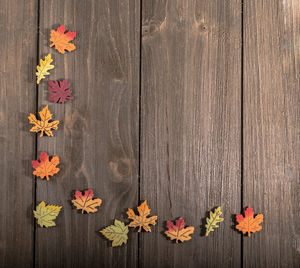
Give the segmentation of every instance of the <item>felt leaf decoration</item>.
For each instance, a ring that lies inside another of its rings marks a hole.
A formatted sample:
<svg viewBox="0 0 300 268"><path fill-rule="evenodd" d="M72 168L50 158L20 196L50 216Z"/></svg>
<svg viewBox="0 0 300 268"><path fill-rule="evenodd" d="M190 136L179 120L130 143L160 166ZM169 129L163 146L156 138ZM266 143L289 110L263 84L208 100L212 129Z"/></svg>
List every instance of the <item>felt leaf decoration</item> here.
<svg viewBox="0 0 300 268"><path fill-rule="evenodd" d="M54 68L54 65L51 65L52 60L53 61L51 57L51 54L48 54L45 58L45 60L40 59L40 65L37 66L37 70L36 74L37 78L37 84L39 84L41 79L44 79L45 77L45 75L49 75L50 73L48 71Z"/></svg>
<svg viewBox="0 0 300 268"><path fill-rule="evenodd" d="M48 105L44 107L39 113L41 120L37 120L36 116L34 114L30 114L28 118L30 123L34 125L35 126L30 129L30 132L41 132L40 137L42 137L44 133L49 136L53 136L51 129L55 130L59 129L58 128L59 121L58 120L50 122L48 122L52 119L52 115L49 110Z"/></svg>
<svg viewBox="0 0 300 268"><path fill-rule="evenodd" d="M164 233L172 240L176 240L176 244L179 241L183 242L191 239L191 237L190 235L194 233L194 228L193 226L185 227L185 223L183 218L178 218L180 219L176 220L176 224L174 226L173 222L169 221L167 221L167 228L168 230Z"/></svg>
<svg viewBox="0 0 300 268"><path fill-rule="evenodd" d="M35 211L33 211L34 215L34 216L37 220L37 222L41 227L46 226L44 227L49 227L56 226L56 225L54 221L58 215L62 207L63 206L47 205L47 207L44 201L43 201L37 206Z"/></svg>
<svg viewBox="0 0 300 268"><path fill-rule="evenodd" d="M207 224L205 225L206 229L206 237L212 231L214 231L214 229L219 227L218 224L219 223L223 221L224 219L220 217L222 214L221 207L217 207L214 212L210 211L210 217L205 219Z"/></svg>
<svg viewBox="0 0 300 268"><path fill-rule="evenodd" d="M85 210L88 213L95 213L97 210L96 206L97 207L98 207L102 204L102 200L98 198L94 199L93 198L94 194L92 189L89 189L84 191L84 195L83 196L81 191L76 191L75 194L75 198L76 199L72 200L73 205L75 206L77 210L81 210L82 214L83 214Z"/></svg>
<svg viewBox="0 0 300 268"><path fill-rule="evenodd" d="M58 27L57 31L55 30L51 30L51 34L50 41L52 42L49 47L53 47L54 46L60 53L64 54L66 49L68 52L75 50L75 45L69 42L71 41L75 38L76 34L77 33L69 31L65 33L66 30L64 25L63 25L59 27Z"/></svg>
<svg viewBox="0 0 300 268"><path fill-rule="evenodd" d="M32 162L32 167L36 169L35 170L33 173L33 175L40 177L41 179L45 179L43 178L46 177L47 181L50 180L49 176L54 176L52 175L57 174L60 169L56 167L59 163L59 157L57 156L52 157L51 161L49 161L49 157L46 152L41 152L40 157L39 155L40 161L34 160Z"/></svg>
<svg viewBox="0 0 300 268"><path fill-rule="evenodd" d="M242 216L244 215L238 214L236 215L236 219L238 223L239 224L235 227L244 234L248 233L249 238L251 236L251 232L254 233L261 230L263 228L259 224L263 222L263 214L259 214L255 217L254 218L254 213L252 209L253 208L248 207L245 212L245 217Z"/></svg>
<svg viewBox="0 0 300 268"><path fill-rule="evenodd" d="M73 99L73 97L69 95L73 92L69 89L70 85L67 81L68 80L64 80L62 81L50 81L48 82L49 86L48 88L50 92L50 94L49 101L57 103L63 103L67 100L65 99Z"/></svg>
<svg viewBox="0 0 300 268"><path fill-rule="evenodd" d="M150 232L151 232L150 224L152 225L156 225L157 216L154 216L147 218L148 215L150 215L150 210L148 206L147 205L147 201L144 201L141 205L137 207L137 208L139 215L140 216L136 215L132 209L128 209L127 213L128 217L128 218L134 220L127 226L135 228L138 227L139 227L138 232L140 232L142 227L145 231Z"/></svg>
<svg viewBox="0 0 300 268"><path fill-rule="evenodd" d="M115 225L111 225L100 231L106 238L112 241L112 247L121 246L123 243L126 244L128 239L128 235L127 235L129 231L127 226L122 222L118 220L115 219L114 224Z"/></svg>

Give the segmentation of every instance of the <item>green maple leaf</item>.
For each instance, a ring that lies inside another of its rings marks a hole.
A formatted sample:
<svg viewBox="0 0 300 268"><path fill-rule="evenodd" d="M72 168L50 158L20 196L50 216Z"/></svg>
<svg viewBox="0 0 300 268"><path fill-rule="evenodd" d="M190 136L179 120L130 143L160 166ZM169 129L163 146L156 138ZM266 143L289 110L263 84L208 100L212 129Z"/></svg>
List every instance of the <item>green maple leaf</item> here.
<svg viewBox="0 0 300 268"><path fill-rule="evenodd" d="M41 227L46 226L44 227L49 227L56 226L55 222L54 221L58 215L62 207L63 206L47 205L47 207L44 201L43 201L37 206L35 211L33 211L34 215L34 216L37 220L37 222Z"/></svg>
<svg viewBox="0 0 300 268"><path fill-rule="evenodd" d="M217 207L214 212L210 211L210 217L205 219L207 224L205 225L206 229L206 237L212 231L214 231L214 229L220 227L217 224L223 221L224 219L220 217L222 214L221 207Z"/></svg>
<svg viewBox="0 0 300 268"><path fill-rule="evenodd" d="M118 220L114 220L114 225L111 225L100 231L106 238L112 241L113 241L112 244L113 247L120 246L124 243L125 244L127 243L128 237L127 235L129 231L127 226L122 222Z"/></svg>

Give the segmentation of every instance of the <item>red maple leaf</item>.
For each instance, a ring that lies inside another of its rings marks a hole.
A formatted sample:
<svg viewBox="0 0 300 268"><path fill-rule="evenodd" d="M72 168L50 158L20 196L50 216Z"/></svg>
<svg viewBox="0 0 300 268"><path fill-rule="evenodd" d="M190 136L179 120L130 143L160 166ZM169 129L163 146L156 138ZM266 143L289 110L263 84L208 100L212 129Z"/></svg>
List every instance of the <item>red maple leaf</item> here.
<svg viewBox="0 0 300 268"><path fill-rule="evenodd" d="M67 100L65 99L73 99L73 97L69 95L73 92L69 89L70 85L67 81L68 80L64 80L62 81L49 81L49 85L48 90L49 88L50 94L49 101L57 103L57 102L62 103L63 103Z"/></svg>

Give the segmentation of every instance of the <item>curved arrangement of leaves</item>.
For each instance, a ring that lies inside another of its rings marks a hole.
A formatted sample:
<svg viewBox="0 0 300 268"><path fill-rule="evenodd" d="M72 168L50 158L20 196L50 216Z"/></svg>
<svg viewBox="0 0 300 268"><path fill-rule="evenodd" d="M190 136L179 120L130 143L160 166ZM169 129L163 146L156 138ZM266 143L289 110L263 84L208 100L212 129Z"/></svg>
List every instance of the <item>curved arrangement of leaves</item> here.
<svg viewBox="0 0 300 268"><path fill-rule="evenodd" d="M103 236L112 242L112 247L117 247L126 244L128 240L129 227L134 228L138 228L138 232L144 231L151 232L150 225L154 226L157 224L158 216L150 216L151 211L147 204L147 199L137 207L137 214L129 207L126 213L130 221L128 225L120 220L115 219L114 224L106 227L99 231ZM39 121L33 113L28 116L30 124L34 125L30 130L30 132L40 133L40 137L45 135L52 137L53 135L52 130L58 130L59 120L52 121L52 115L47 104L39 113L40 119ZM60 169L56 166L60 163L59 156L53 156L51 160L45 151L40 153L39 160L32 160L33 175L49 181L50 177L58 173ZM100 198L94 198L94 193L92 189L84 190L84 192L77 190L74 195L75 199L71 200L74 207L82 213L96 213L103 202ZM71 31L66 31L65 26L61 25L57 30L51 30L50 41L50 47L54 47L61 54L75 50L76 46L70 41L74 40L76 33ZM167 221L165 235L171 240L177 242L185 242L191 240L195 229L194 226L185 226L185 220L181 217L174 221ZM258 232L262 229L263 215L259 214L255 217L252 208L248 207L245 212L245 216L237 213L236 218L238 223L235 227L244 234L246 234L250 237L252 233ZM45 228L56 226L55 220L61 211L62 206L48 205L43 201L36 206L36 209L33 213L38 225ZM68 100L74 99L71 95L70 85L65 78L61 81L49 81L49 101L56 103L64 103ZM214 211L210 211L209 215L206 219L206 237L217 228L220 228L219 223L223 222L221 207L217 207ZM40 63L37 67L36 75L38 84L50 74L49 71L54 68L53 61L50 53L44 59L40 59Z"/></svg>

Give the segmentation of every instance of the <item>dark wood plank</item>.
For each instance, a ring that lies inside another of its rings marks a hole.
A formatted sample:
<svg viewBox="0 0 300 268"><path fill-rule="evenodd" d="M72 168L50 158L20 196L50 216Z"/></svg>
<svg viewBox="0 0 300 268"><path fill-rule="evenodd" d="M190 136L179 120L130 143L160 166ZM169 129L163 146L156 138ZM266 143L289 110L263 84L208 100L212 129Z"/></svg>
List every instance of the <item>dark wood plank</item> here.
<svg viewBox="0 0 300 268"><path fill-rule="evenodd" d="M49 229L37 228L36 261L37 267L90 267L95 265L99 267L135 267L137 258L137 234L130 234L128 245L120 248L112 248L111 243L103 238L98 232L102 228L113 223L114 218L124 220L126 208L137 205L138 181L138 152L139 46L139 0L129 1L95 1L68 0L63 2L57 0L41 2L41 21L40 56L44 57L50 51L54 58L55 68L49 79L69 79L75 100L60 104L48 103L47 82L42 82L39 88L39 109L48 104L56 119L62 121L53 138L38 138L38 153L44 150L51 155L56 154L61 158L61 172L49 182L38 180L37 191L37 202L44 200L50 203L63 205L63 210L57 221L57 227ZM71 207L72 192L78 189L86 189L93 188L96 195L104 200L98 212L90 215L82 215ZM75 51L61 55L49 46L50 29L58 26L65 23L66 28L78 32L74 42L77 47Z"/></svg>
<svg viewBox="0 0 300 268"><path fill-rule="evenodd" d="M35 76L37 40L37 1L33 0L24 2L13 0L0 0L0 40L1 44L0 63L0 150L1 154L0 169L1 184L0 207L1 214L0 219L0 267L32 267L33 261L33 247L34 223L32 214L34 193L34 177L32 173L31 161L35 156L35 136L29 133L30 128L27 118L30 112L35 112L36 95Z"/></svg>
<svg viewBox="0 0 300 268"><path fill-rule="evenodd" d="M265 217L262 231L249 238L244 238L244 267L300 267L300 221L299 208L300 189L299 182L300 170L299 166L300 160L299 148L300 140L300 107L299 79L300 57L299 49L300 35L300 12L299 1L253 0L255 1L245 1L244 12L245 23L244 28L244 58L244 75L245 79L244 96L244 168L244 205L253 207L257 213L263 213Z"/></svg>
<svg viewBox="0 0 300 268"><path fill-rule="evenodd" d="M153 214L159 215L159 223L157 227L152 228L152 233L141 233L140 266L148 267L240 267L241 238L232 229L232 212L240 210L241 190L240 184L241 112L241 2L237 0L223 1L219 0L209 1L162 1L150 0L143 2L142 81L142 120L141 199L148 199ZM166 239L163 233L166 220L174 219L183 216L187 224L196 226L193 240L181 245L177 245ZM206 238L200 236L200 226L207 212L218 205L222 206L225 220L219 229Z"/></svg>

